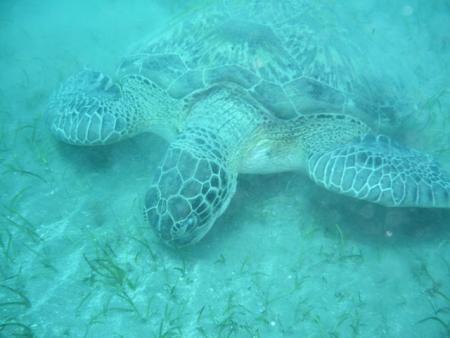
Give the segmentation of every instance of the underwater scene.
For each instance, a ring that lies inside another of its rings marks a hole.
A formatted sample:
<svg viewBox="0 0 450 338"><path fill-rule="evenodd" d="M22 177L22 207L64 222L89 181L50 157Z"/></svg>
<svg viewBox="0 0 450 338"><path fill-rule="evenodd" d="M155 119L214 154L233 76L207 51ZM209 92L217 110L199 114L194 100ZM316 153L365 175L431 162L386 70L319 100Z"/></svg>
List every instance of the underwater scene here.
<svg viewBox="0 0 450 338"><path fill-rule="evenodd" d="M239 337L450 337L450 2L446 0L311 1L295 0L99 0L65 1L1 0L0 11L0 337L146 337L154 338Z"/></svg>

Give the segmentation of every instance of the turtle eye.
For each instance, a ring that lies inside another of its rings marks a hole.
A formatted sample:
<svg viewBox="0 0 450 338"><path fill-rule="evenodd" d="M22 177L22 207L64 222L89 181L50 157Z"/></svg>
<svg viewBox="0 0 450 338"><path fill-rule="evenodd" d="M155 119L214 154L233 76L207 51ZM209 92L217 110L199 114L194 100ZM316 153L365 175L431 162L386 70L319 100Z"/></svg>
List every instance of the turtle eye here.
<svg viewBox="0 0 450 338"><path fill-rule="evenodd" d="M185 231L187 232L191 230L197 226L198 220L198 219L196 215L192 213L183 223L184 228L185 226Z"/></svg>
<svg viewBox="0 0 450 338"><path fill-rule="evenodd" d="M188 217L181 221L177 223L172 227L170 243L176 246L180 247L188 245L194 243L198 240L197 237L196 232L199 225L199 220L197 216L192 212Z"/></svg>

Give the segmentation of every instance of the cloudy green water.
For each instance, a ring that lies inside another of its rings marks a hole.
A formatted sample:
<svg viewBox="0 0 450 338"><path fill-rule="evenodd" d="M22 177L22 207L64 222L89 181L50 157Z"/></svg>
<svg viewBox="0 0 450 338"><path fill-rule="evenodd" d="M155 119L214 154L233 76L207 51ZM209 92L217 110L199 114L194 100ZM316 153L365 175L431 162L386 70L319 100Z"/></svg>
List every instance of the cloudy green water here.
<svg viewBox="0 0 450 338"><path fill-rule="evenodd" d="M157 136L143 135L116 145L92 149L67 146L54 140L47 129L43 117L48 97L61 81L84 66L111 72L129 44L163 29L170 22L207 5L209 1L27 1L1 0L0 8L0 337L30 336L43 337L449 337L450 322L450 212L445 210L387 209L325 192L300 174L293 173L265 176L241 176L238 191L229 208L202 242L190 249L172 250L164 247L141 218L142 200L150 180L167 144ZM370 55L385 61L379 63L386 73L402 79L405 91L415 102L407 119L388 130L410 145L431 152L449 171L450 167L450 5L448 1L406 1L358 1L330 4L355 26L355 31L369 31L374 42Z"/></svg>

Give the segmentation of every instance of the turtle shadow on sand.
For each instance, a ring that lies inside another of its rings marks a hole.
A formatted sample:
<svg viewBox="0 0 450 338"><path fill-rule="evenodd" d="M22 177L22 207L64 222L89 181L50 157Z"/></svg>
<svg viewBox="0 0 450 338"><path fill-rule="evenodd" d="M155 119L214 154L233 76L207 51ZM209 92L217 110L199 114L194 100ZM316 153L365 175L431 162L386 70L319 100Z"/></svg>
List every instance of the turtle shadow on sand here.
<svg viewBox="0 0 450 338"><path fill-rule="evenodd" d="M220 242L233 242L233 238L240 236L248 226L252 226L252 235L245 233L248 238L240 238L239 242L248 243L263 235L254 232L264 233L267 227L273 227L273 231L277 232L282 241L294 241L300 243L306 239L301 236L311 226L326 236L339 240L340 234L350 243L361 243L373 248L387 247L408 248L435 243L442 244L450 235L449 221L450 217L450 209L422 208L390 208L344 196L338 195L316 186L304 177L294 173L284 173L271 175L244 175L239 181L239 188L228 209L194 251L188 250L188 254L200 258L209 254L211 246L220 247ZM271 224L274 219L286 217L290 211L295 221L289 221L283 230L276 229L280 224ZM261 215L267 203L271 204L272 215L267 218ZM298 234L298 238L292 238L293 233ZM295 209L302 210L294 214Z"/></svg>
<svg viewBox="0 0 450 338"><path fill-rule="evenodd" d="M318 220L322 224L326 224L331 231L335 232L335 226L339 225L343 232L354 241L373 246L388 246L392 245L409 247L420 244L439 242L446 238L450 235L449 221L450 217L450 210L444 209L410 208L392 208L381 206L364 201L356 200L347 197L339 198L325 191L318 191L313 194L311 205ZM320 201L318 205L314 202L316 198Z"/></svg>

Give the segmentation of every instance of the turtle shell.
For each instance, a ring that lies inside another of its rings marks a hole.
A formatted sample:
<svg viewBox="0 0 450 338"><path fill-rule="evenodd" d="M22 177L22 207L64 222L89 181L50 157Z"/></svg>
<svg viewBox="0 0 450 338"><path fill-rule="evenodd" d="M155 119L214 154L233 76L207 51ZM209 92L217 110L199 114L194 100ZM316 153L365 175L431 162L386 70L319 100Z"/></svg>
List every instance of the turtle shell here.
<svg viewBox="0 0 450 338"><path fill-rule="evenodd" d="M174 98L181 99L220 83L232 83L243 88L278 118L288 119L305 113L329 110L345 112L363 110L370 114L379 107L378 97L372 95L371 72L358 42L348 39L346 28L338 24L336 15L326 8L306 2L285 0L251 1L222 1L189 16L174 25L161 35L138 44L122 62L118 70L119 75L134 73L144 75L165 90Z"/></svg>

